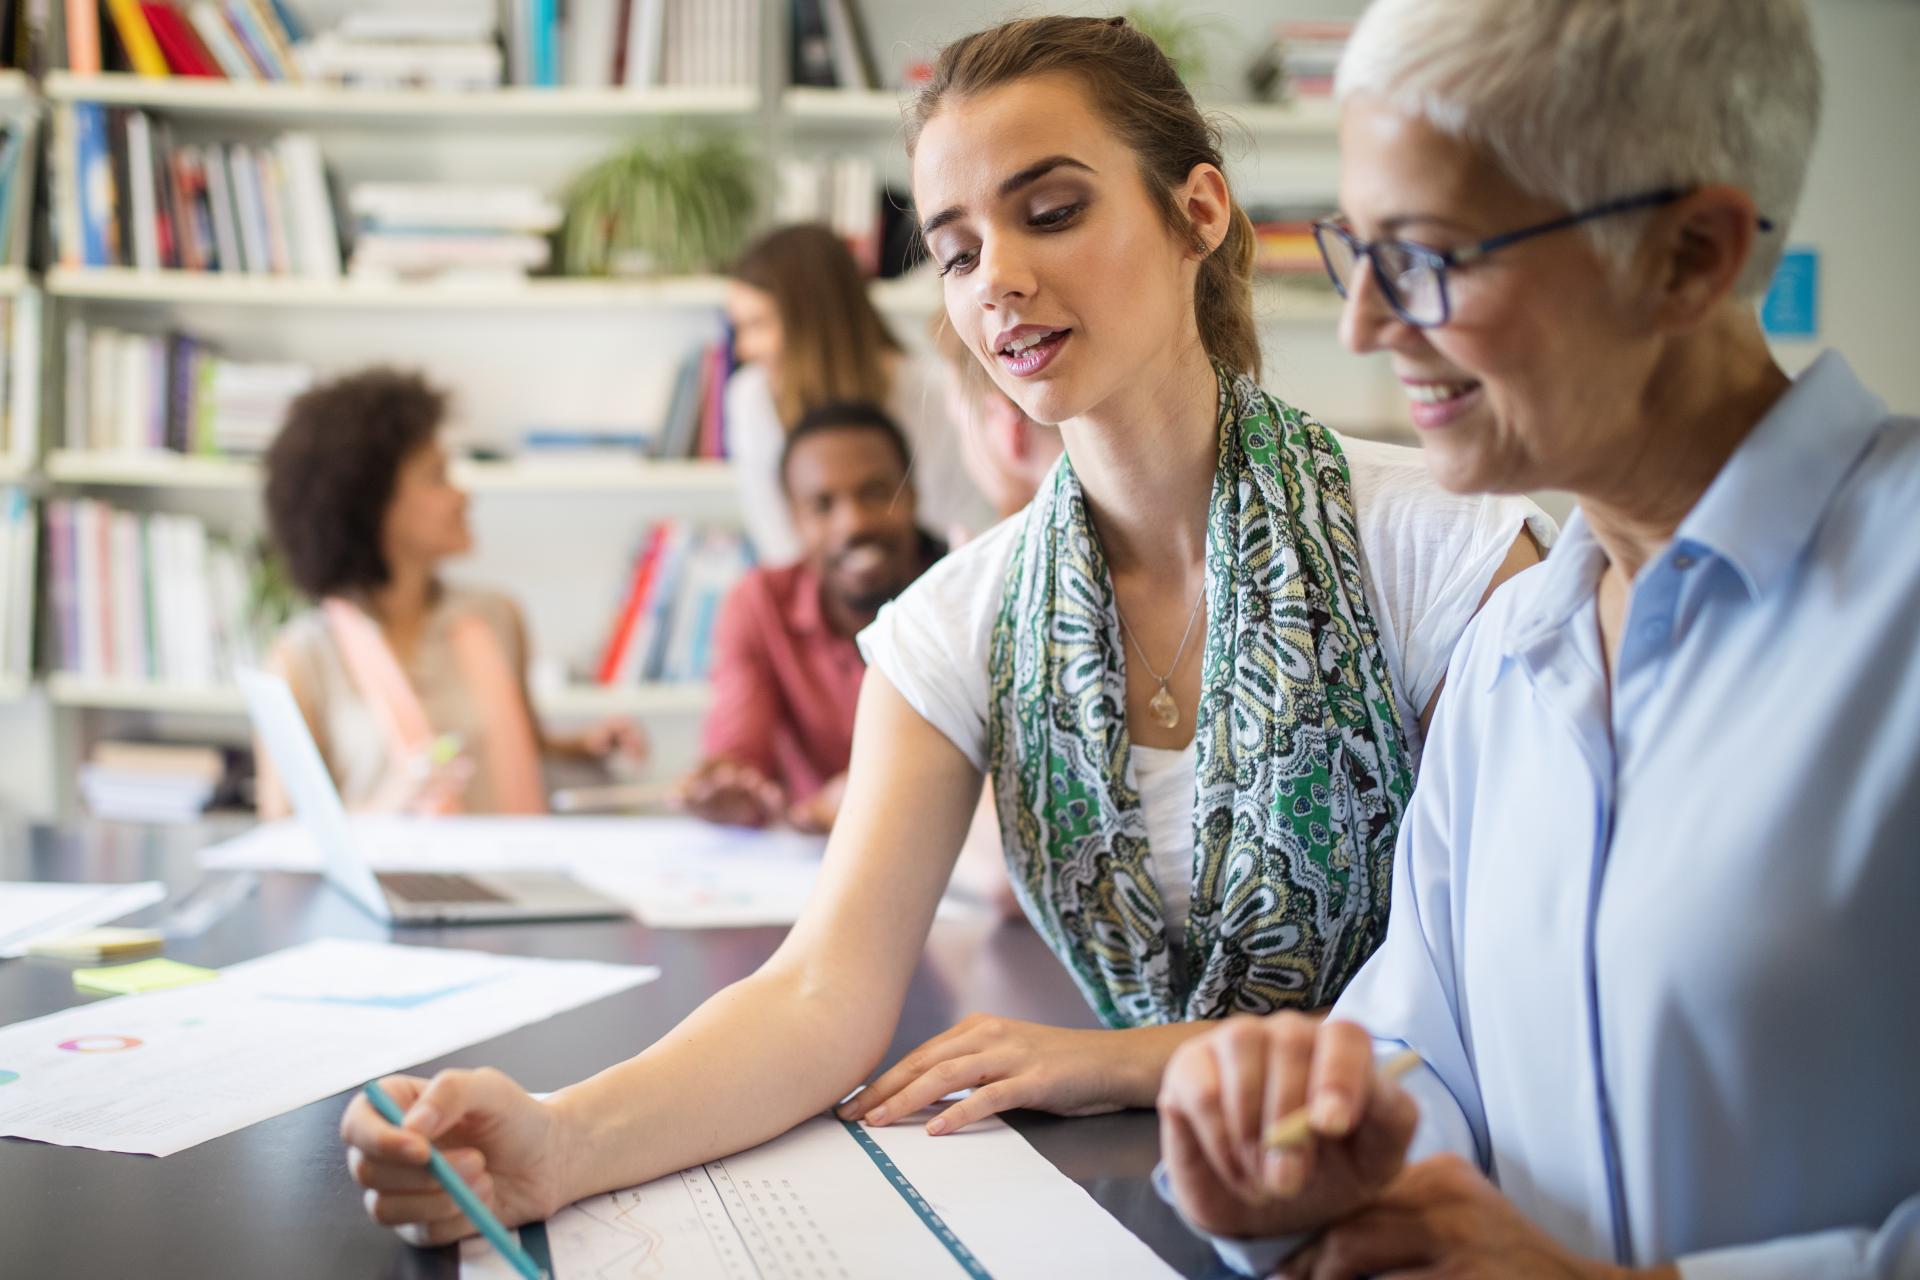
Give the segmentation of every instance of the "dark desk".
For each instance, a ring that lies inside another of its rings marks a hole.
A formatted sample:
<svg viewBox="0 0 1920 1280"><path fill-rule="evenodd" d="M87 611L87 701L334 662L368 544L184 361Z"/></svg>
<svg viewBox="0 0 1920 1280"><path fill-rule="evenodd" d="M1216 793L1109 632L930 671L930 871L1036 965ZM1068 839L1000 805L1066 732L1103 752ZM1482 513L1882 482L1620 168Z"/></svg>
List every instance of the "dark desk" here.
<svg viewBox="0 0 1920 1280"><path fill-rule="evenodd" d="M34 1280L58 1277L449 1277L455 1273L453 1250L415 1251L366 1219L345 1167L336 1129L348 1095L340 1094L162 1159L0 1139L0 1272ZM532 1090L553 1090L634 1053L662 1034L713 991L755 969L780 941L782 930L655 931L632 922L419 929L390 933L310 876L266 875L258 892L195 941L169 944L167 955L192 963L219 967L318 936L396 940L521 954L659 965L661 979L419 1066L423 1074L447 1066L497 1065ZM1068 1025L1093 1026L1089 1011L1062 968L1027 927L942 922L936 927L911 989L891 1059L975 1009ZM1072 1120L1022 1112L1010 1119L1034 1146L1187 1277L1229 1275L1154 1195L1147 1178L1158 1154L1154 1115L1132 1112ZM177 893L198 881L194 851L223 832L97 825L72 832L0 830L0 879L103 880L162 879ZM79 1003L66 964L31 957L0 962L0 1022L13 1022Z"/></svg>

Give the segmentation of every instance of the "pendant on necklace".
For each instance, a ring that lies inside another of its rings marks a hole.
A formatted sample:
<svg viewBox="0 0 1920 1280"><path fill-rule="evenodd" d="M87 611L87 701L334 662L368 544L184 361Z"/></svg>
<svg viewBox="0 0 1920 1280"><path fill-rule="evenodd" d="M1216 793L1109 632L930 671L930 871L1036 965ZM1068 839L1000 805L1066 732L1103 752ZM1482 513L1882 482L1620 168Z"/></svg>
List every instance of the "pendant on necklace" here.
<svg viewBox="0 0 1920 1280"><path fill-rule="evenodd" d="M1161 727L1169 730L1175 728L1179 724L1180 714L1177 703L1163 683L1149 701L1148 710Z"/></svg>

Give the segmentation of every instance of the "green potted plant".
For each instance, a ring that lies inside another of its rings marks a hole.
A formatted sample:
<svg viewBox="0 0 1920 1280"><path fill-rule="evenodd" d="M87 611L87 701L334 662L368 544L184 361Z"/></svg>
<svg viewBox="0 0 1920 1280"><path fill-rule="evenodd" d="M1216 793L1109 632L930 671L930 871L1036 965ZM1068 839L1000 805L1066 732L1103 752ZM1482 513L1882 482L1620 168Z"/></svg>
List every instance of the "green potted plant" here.
<svg viewBox="0 0 1920 1280"><path fill-rule="evenodd" d="M709 134L696 136L666 135L640 139L581 174L567 191L557 260L564 274L584 276L627 276L692 273L716 269L736 254L750 229L756 203L752 164L737 137Z"/></svg>

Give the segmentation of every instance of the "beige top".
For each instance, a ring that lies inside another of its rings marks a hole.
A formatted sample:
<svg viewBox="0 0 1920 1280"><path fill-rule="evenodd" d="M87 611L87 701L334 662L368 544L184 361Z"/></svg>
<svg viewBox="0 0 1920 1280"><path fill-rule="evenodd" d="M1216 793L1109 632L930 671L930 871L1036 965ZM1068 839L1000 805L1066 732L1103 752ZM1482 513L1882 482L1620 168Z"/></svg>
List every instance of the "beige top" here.
<svg viewBox="0 0 1920 1280"><path fill-rule="evenodd" d="M297 692L322 755L348 810L365 809L384 784L392 767L388 741L377 713L362 697L334 642L322 612L312 609L289 622L276 641L274 652ZM477 704L464 687L451 645L451 622L466 613L476 613L491 627L512 670L524 673L527 657L514 606L505 595L448 587L431 610L417 648L401 665L435 733L458 735L475 767L462 801L467 812L479 814L497 810L488 779L489 731Z"/></svg>

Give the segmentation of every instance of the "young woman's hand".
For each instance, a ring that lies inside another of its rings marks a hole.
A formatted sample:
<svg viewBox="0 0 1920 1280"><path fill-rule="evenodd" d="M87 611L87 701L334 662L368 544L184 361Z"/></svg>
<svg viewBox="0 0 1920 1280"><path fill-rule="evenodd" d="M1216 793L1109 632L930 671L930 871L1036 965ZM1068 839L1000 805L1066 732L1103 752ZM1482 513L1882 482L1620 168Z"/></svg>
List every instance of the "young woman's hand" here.
<svg viewBox="0 0 1920 1280"><path fill-rule="evenodd" d="M485 1069L442 1071L429 1081L409 1076L387 1076L381 1083L404 1113L404 1125L396 1126L383 1119L362 1094L353 1098L340 1123L352 1178L365 1189L365 1207L373 1221L396 1228L404 1240L419 1246L441 1245L477 1232L427 1169L430 1141L483 1201L508 1226L544 1219L567 1203L564 1132L553 1106L533 1098L502 1072Z"/></svg>
<svg viewBox="0 0 1920 1280"><path fill-rule="evenodd" d="M1072 1030L975 1013L941 1035L929 1039L837 1110L840 1118L882 1125L910 1116L954 1090L971 1088L973 1092L932 1118L927 1125L929 1133L948 1133L1002 1111L1024 1107L1077 1117L1151 1105L1160 1069L1171 1046L1164 1027L1132 1031Z"/></svg>
<svg viewBox="0 0 1920 1280"><path fill-rule="evenodd" d="M1375 1075L1372 1037L1354 1023L1318 1021L1310 1015L1283 1013L1268 1018L1233 1017L1174 1052L1159 1093L1162 1149L1177 1205L1190 1224L1210 1234L1233 1237L1274 1237L1314 1231L1371 1205L1400 1172L1418 1117L1417 1105L1398 1085ZM1268 1151L1261 1140L1268 1126L1304 1106L1310 1108L1312 1137L1303 1145L1279 1152Z"/></svg>

